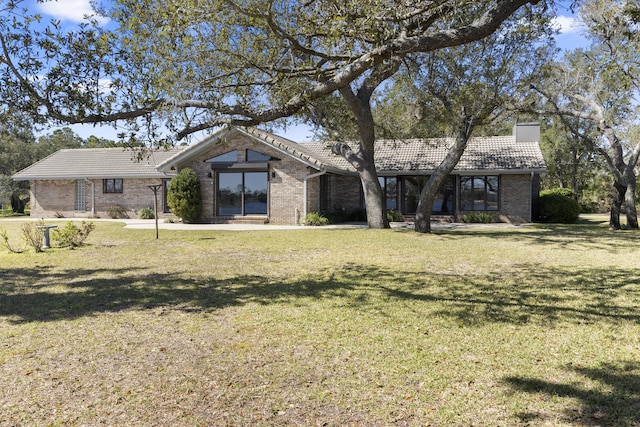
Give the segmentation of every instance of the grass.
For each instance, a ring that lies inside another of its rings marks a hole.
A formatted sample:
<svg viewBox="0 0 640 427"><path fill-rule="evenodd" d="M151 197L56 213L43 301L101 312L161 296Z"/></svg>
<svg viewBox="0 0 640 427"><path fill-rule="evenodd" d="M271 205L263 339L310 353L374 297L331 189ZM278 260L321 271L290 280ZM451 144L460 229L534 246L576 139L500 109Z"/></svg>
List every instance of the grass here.
<svg viewBox="0 0 640 427"><path fill-rule="evenodd" d="M0 425L119 425L142 426L262 425L555 426L640 426L640 248L636 231L610 232L605 220L593 217L577 225L437 230L432 236L391 230L330 230L317 228L286 231L234 232L163 231L156 242L153 230L129 230L117 223L99 222L84 247L74 250L54 248L42 253L13 254L0 249L0 391ZM20 221L0 221L0 225L17 244Z"/></svg>

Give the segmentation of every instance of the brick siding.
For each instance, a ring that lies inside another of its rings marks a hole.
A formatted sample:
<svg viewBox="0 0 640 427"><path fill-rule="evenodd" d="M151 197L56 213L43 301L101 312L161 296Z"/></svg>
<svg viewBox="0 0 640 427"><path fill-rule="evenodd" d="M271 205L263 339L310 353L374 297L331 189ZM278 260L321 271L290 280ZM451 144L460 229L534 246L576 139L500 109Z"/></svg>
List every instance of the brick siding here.
<svg viewBox="0 0 640 427"><path fill-rule="evenodd" d="M31 217L52 217L56 216L69 217L87 217L92 216L92 190L93 192L93 200L96 217L108 218L107 209L111 206L118 206L125 210L129 218L136 218L138 210L145 207L154 208L154 196L152 190L147 185L162 184L161 179L123 179L123 193L103 193L103 179L85 181L85 205L83 210L75 210L76 180L38 181L32 181L30 186L31 196ZM171 215L163 215L164 205L163 189L158 191L158 205L159 217Z"/></svg>

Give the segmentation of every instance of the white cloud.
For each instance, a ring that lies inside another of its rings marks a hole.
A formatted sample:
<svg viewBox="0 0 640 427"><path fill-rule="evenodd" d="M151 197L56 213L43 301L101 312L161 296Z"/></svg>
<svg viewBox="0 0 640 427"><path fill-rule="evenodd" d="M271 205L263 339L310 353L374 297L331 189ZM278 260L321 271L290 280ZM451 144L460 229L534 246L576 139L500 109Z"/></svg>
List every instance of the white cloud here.
<svg viewBox="0 0 640 427"><path fill-rule="evenodd" d="M561 34L565 34L578 33L581 28L581 24L579 20L574 17L566 16L558 16L553 19L553 26L560 31Z"/></svg>
<svg viewBox="0 0 640 427"><path fill-rule="evenodd" d="M63 21L71 21L77 23L85 22L85 16L96 15L91 5L91 0L58 0L56 1L46 1L42 3L38 3L38 9L40 13L44 14ZM105 18L99 18L100 22L105 23Z"/></svg>

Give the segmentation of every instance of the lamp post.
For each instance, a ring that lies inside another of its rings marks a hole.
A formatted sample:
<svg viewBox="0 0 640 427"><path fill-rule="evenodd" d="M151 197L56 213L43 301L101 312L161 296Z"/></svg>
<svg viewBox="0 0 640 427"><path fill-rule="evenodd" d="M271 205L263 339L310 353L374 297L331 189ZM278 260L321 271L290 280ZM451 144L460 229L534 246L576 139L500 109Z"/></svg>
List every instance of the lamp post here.
<svg viewBox="0 0 640 427"><path fill-rule="evenodd" d="M157 184L153 185L149 185L148 188L152 190L154 194L154 207L155 229L155 238L157 239L159 238L158 229L158 199L157 195L158 191L162 186L162 184Z"/></svg>

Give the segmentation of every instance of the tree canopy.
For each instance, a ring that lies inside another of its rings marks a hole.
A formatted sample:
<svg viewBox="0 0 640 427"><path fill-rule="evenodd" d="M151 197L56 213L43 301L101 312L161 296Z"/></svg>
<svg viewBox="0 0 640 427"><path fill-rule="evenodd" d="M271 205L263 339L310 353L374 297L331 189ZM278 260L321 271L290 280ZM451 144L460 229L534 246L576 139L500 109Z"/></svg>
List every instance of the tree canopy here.
<svg viewBox="0 0 640 427"><path fill-rule="evenodd" d="M339 96L356 124L360 145L355 151L345 144L334 147L360 172L370 226L383 227L387 225L373 158L373 144L376 138L371 107L373 93L406 63L419 60L418 56L480 40L494 33L519 10L519 22L533 22L554 0L346 0L314 0L303 2L291 0L118 0L99 12L112 18L112 28L103 28L96 19L71 32L54 22L41 29L35 25L41 18L19 10L19 2L6 5L0 23L0 79L6 84L0 87L0 98L31 114L34 120L79 123L127 121L133 133L145 131L155 142L163 125L178 138L225 124L252 125L295 116L310 117L317 106L331 96Z"/></svg>
<svg viewBox="0 0 640 427"><path fill-rule="evenodd" d="M604 158L614 179L615 196L611 208L610 226L615 229L621 228L619 217L622 205L626 201L627 224L632 228L638 228L635 194L636 182L635 168L640 157L640 142L628 140L624 135L634 135L638 126L635 111L639 104L637 97L640 86L640 64L639 60L640 24L637 20L637 7L613 0L586 0L580 6L580 17L592 42L589 50L577 50L566 55L562 60L550 64L543 84L533 87L543 98L535 111L542 114L552 114L562 118L564 124L572 128L574 135L584 141L590 141L590 145ZM589 132L585 133L572 118L590 122Z"/></svg>
<svg viewBox="0 0 640 427"><path fill-rule="evenodd" d="M427 52L476 40L491 34L521 6L539 3L534 0L473 1L469 0L407 1L372 0L339 2L324 0L305 2L277 0L209 1L121 0L101 12L113 18L115 29L102 28L96 19L71 32L58 22L42 23L40 17L20 8L20 1L4 4L0 24L2 99L31 114L40 121L50 120L68 123L106 122L146 117L154 111L182 136L226 123L252 125L297 114L311 102L382 69L393 59L418 52Z"/></svg>

